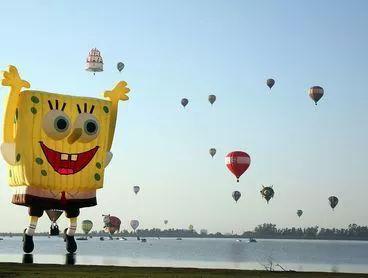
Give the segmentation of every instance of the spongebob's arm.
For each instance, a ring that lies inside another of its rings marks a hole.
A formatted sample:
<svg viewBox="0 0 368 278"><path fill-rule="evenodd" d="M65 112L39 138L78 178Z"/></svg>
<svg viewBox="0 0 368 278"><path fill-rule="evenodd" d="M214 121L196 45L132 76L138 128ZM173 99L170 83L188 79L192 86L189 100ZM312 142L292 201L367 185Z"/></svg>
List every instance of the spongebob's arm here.
<svg viewBox="0 0 368 278"><path fill-rule="evenodd" d="M118 108L118 104L119 100L125 101L129 99L128 95L127 97L127 92L128 94L130 90L131 89L127 88L127 83L124 81L120 81L114 88L113 90L109 91L105 91L104 96L106 98L110 100L111 102L110 126L109 129L108 140L107 151L109 152L111 148L115 130L117 115ZM112 158L112 153L111 156Z"/></svg>
<svg viewBox="0 0 368 278"><path fill-rule="evenodd" d="M14 127L14 123L13 123L17 107L18 106L19 98L22 88L29 88L30 84L26 81L21 80L18 72L16 67L10 65L7 71L3 72L3 77L1 81L2 85L10 87L10 91L6 105L5 109L3 131L3 142L1 145L1 152L6 162L11 165L15 164L15 148Z"/></svg>

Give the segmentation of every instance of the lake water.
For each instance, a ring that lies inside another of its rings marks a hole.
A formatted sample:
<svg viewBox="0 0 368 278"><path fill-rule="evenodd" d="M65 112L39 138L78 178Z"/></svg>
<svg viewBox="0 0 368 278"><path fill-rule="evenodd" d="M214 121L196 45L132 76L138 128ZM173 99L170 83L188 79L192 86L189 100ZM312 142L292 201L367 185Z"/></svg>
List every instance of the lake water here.
<svg viewBox="0 0 368 278"><path fill-rule="evenodd" d="M173 238L147 238L147 242L141 242L129 237L126 241L120 240L110 240L100 241L98 237L84 241L78 241L78 250L74 258L66 256L65 245L62 238L34 237L35 247L32 258L34 263L48 263L65 264L72 259L77 264L111 265L126 266L154 266L241 269L264 269L264 265L269 266L271 261L274 265L279 264L284 268L299 271L361 272L368 273L368 242L362 241L295 240L265 240L259 239L257 243L249 243L246 238L239 242L234 239L198 239L184 238L180 241ZM23 258L21 237L5 238L0 243L0 262L22 262ZM278 266L275 270L281 270Z"/></svg>

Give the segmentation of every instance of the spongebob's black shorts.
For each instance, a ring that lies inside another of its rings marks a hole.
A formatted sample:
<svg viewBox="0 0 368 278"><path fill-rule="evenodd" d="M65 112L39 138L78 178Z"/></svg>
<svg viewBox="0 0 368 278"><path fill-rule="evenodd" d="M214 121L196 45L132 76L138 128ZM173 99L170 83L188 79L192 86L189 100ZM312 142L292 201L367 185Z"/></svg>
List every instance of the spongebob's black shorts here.
<svg viewBox="0 0 368 278"><path fill-rule="evenodd" d="M40 207L32 206L30 206L28 211L29 215L29 216L33 216L40 217L43 215L44 209ZM67 218L73 218L78 217L80 213L80 210L81 209L72 207L64 210Z"/></svg>

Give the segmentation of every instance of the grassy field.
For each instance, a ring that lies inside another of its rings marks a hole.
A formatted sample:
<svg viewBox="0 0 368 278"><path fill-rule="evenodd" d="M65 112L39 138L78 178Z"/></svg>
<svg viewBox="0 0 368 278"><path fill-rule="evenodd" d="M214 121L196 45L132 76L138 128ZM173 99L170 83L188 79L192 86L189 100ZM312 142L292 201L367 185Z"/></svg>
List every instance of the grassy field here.
<svg viewBox="0 0 368 278"><path fill-rule="evenodd" d="M177 278L184 277L214 277L218 278L225 277L296 277L311 277L315 278L324 277L368 277L368 274L353 274L337 273L297 272L276 272L256 271L234 270L217 270L201 269L179 268L162 268L140 267L97 266L66 265L32 264L0 263L0 277L25 277L29 278L36 277L66 277L70 278L75 277L139 277L173 277Z"/></svg>

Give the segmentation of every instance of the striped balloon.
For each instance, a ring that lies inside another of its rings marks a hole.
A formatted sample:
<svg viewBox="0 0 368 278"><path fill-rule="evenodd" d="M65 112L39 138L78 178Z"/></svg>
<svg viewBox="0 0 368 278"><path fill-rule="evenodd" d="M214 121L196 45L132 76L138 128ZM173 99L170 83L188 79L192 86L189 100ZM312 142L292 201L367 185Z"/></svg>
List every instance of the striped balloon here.
<svg viewBox="0 0 368 278"><path fill-rule="evenodd" d="M318 86L314 86L309 89L309 94L310 98L314 101L315 105L317 105L317 102L321 99L324 94L324 89L322 87Z"/></svg>
<svg viewBox="0 0 368 278"><path fill-rule="evenodd" d="M250 156L246 153L242 151L235 151L230 153L226 156L225 161L227 167L236 177L238 182L241 175L249 168L250 164Z"/></svg>

